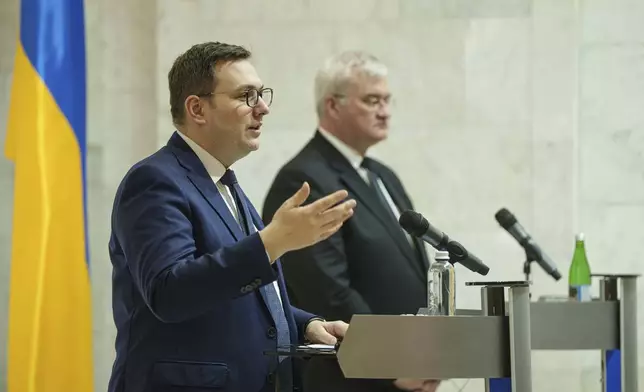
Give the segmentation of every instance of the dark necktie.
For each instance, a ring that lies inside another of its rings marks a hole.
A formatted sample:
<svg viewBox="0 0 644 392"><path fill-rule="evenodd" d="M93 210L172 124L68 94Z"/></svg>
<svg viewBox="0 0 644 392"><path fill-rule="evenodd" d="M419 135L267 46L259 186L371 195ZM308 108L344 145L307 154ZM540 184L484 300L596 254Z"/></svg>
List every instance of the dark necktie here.
<svg viewBox="0 0 644 392"><path fill-rule="evenodd" d="M274 284L270 283L259 288L261 294L269 308L276 325L277 333L277 346L287 346L291 344L290 337L290 333L285 313ZM228 169L220 180L223 185L229 187L235 203L239 212L239 223L246 235L250 235L254 230L250 212L246 203L242 196L242 192L235 175L231 169ZM280 392L292 392L293 388L292 383L292 364L289 357L279 357L279 362L277 368L277 374Z"/></svg>
<svg viewBox="0 0 644 392"><path fill-rule="evenodd" d="M361 165L366 171L370 186L375 193L386 213L394 222L394 224L398 225L398 220L395 216L389 203L379 183L379 178L377 174L373 171L374 162L369 158L364 158Z"/></svg>
<svg viewBox="0 0 644 392"><path fill-rule="evenodd" d="M393 220L392 224L398 226L398 219L395 215L378 181L379 177L373 170L374 162L371 158L364 158L361 165L366 171L370 186L376 194L377 198L381 202L382 206L386 211L386 214ZM422 252L420 247L424 245L420 244L420 240L408 237L407 233L401 228L401 230L406 237L411 240L411 246L417 257L422 261Z"/></svg>

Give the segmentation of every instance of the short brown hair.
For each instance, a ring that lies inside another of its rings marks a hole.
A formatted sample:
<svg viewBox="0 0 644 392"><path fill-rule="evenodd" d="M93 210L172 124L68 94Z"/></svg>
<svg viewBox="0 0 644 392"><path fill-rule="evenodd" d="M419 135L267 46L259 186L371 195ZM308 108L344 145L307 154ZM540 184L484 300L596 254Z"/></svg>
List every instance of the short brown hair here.
<svg viewBox="0 0 644 392"><path fill-rule="evenodd" d="M170 109L174 125L182 124L184 119L184 103L187 97L191 95L207 94L214 91L216 85L215 74L215 67L219 62L243 60L251 57L251 52L240 46L217 42L208 42L195 45L177 58L168 74L170 98Z"/></svg>

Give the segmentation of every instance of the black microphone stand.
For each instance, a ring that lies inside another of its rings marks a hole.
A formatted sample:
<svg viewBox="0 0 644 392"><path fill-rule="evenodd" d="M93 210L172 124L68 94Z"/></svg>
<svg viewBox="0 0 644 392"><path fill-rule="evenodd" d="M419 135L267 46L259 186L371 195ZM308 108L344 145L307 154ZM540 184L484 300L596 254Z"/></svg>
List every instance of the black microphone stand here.
<svg viewBox="0 0 644 392"><path fill-rule="evenodd" d="M531 283L530 277L531 273L531 263L535 260L531 260L527 258L526 259L525 263L524 261L523 271L525 275L525 280L529 283Z"/></svg>
<svg viewBox="0 0 644 392"><path fill-rule="evenodd" d="M524 263L523 270L525 277L525 281L530 285L532 284L531 277L531 266L532 262L535 262L540 259L541 255L534 251L534 247L524 247L526 259ZM531 299L531 292L530 290L529 295Z"/></svg>
<svg viewBox="0 0 644 392"><path fill-rule="evenodd" d="M535 252L533 247L524 247L526 258L523 269L525 276L525 280L530 284L532 283L531 278L531 263L536 261L540 259L540 255Z"/></svg>

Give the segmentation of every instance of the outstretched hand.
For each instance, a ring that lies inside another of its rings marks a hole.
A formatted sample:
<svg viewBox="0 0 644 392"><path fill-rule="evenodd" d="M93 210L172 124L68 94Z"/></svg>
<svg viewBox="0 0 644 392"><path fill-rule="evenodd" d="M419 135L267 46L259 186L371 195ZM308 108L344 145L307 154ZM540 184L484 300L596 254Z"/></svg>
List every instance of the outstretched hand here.
<svg viewBox="0 0 644 392"><path fill-rule="evenodd" d="M280 257L286 252L303 248L324 240L339 230L345 221L353 215L353 210L356 205L356 200L345 200L349 194L346 190L339 190L306 206L302 206L310 194L310 186L306 181L302 186L293 196L286 200L276 212L270 224L261 231L260 235L268 252L271 262Z"/></svg>

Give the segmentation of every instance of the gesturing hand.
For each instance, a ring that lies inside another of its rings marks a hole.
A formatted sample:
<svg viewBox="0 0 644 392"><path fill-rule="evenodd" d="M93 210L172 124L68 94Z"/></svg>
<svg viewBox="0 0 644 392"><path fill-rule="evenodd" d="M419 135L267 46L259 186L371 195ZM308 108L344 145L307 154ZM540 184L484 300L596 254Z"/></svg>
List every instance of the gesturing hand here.
<svg viewBox="0 0 644 392"><path fill-rule="evenodd" d="M337 191L306 206L302 206L310 194L310 185L305 182L299 190L290 198L286 200L276 212L270 224L259 233L263 241L272 262L288 251L300 249L314 244L327 238L339 230L344 222L353 215L353 209L356 205L355 200L342 201L348 196L348 192L344 190Z"/></svg>

